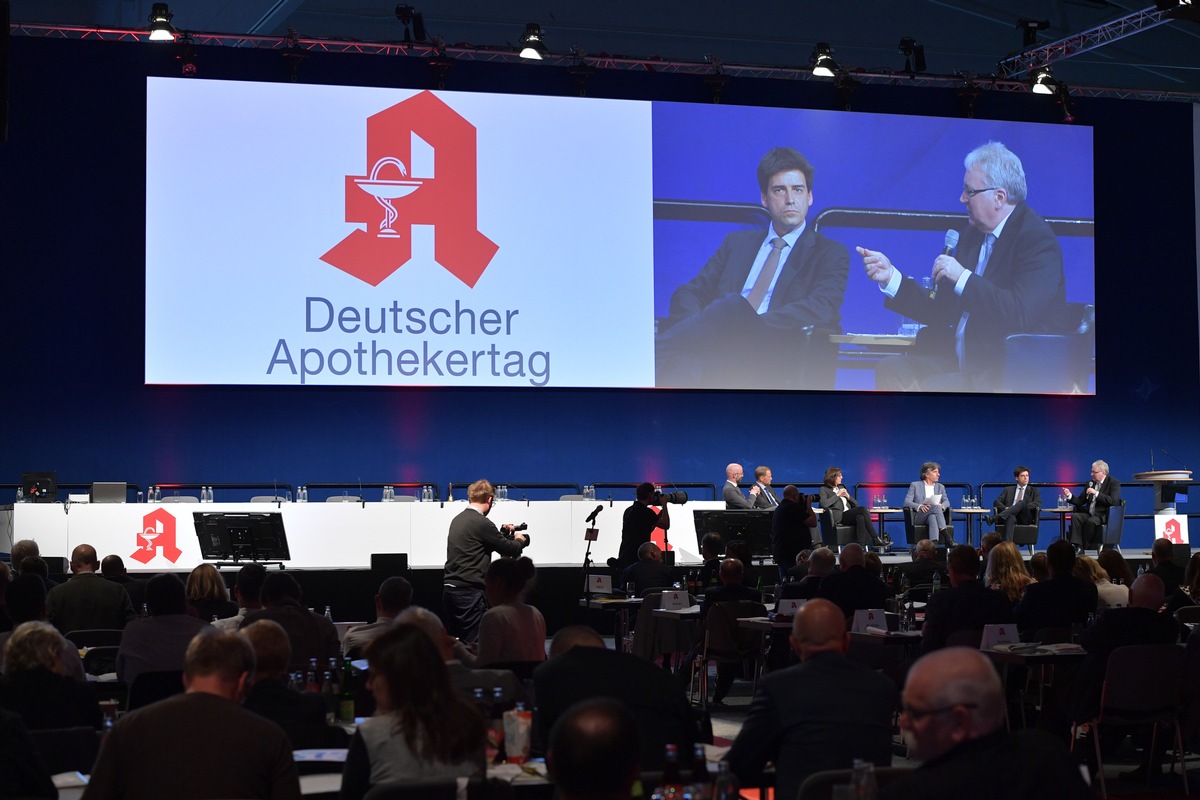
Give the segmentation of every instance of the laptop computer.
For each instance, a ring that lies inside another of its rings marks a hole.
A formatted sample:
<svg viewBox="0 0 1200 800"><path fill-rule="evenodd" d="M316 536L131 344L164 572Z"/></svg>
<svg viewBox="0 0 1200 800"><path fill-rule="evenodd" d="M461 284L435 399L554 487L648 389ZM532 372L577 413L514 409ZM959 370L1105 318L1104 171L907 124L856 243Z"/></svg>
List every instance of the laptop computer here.
<svg viewBox="0 0 1200 800"><path fill-rule="evenodd" d="M127 484L123 482L92 482L91 487L91 495L90 502L95 503L125 503L127 499Z"/></svg>

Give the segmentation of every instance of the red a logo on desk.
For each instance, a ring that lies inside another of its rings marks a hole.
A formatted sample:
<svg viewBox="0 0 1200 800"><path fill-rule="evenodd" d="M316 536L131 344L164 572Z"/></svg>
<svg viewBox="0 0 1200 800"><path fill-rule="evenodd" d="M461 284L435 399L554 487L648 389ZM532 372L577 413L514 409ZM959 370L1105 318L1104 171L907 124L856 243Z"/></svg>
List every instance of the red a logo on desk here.
<svg viewBox="0 0 1200 800"><path fill-rule="evenodd" d="M176 520L170 513L160 508L143 516L142 530L137 536L139 541L137 550L130 557L143 564L147 564L158 555L158 549L162 548L162 553L170 562L175 563L183 553L176 545ZM140 541L144 539L144 546Z"/></svg>
<svg viewBox="0 0 1200 800"><path fill-rule="evenodd" d="M323 255L321 260L375 287L412 258L412 224L435 225L434 257L438 264L472 288L498 251L498 246L477 230L477 165L476 128L439 98L427 90L367 118L367 174L345 176L345 222L364 224L367 230L356 230Z"/></svg>

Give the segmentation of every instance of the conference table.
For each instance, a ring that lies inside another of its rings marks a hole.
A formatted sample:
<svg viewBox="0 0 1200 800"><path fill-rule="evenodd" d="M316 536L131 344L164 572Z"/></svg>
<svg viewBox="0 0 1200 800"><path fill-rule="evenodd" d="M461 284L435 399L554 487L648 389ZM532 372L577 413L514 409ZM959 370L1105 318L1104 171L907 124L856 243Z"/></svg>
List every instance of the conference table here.
<svg viewBox="0 0 1200 800"><path fill-rule="evenodd" d="M9 551L14 540L37 540L43 556L68 557L75 546L86 543L95 547L99 555L118 554L130 572L155 573L167 570L190 570L203 562L195 519L197 514L247 514L276 513L281 516L290 552L285 562L288 569L364 569L370 566L372 553L407 553L411 568L441 568L445 564L447 531L453 518L469 506L465 501L282 503L93 503L79 502L28 503L0 506L0 550ZM586 519L599 505L603 509L593 524L600 532L589 553L593 564L601 572L607 559L619 553L622 514L629 503L609 501L600 502L556 501L496 501L488 517L495 523L527 523L531 542L525 553L539 565L582 565L589 542L585 541ZM693 515L674 507L669 539L677 564L701 564ZM689 501L686 511L725 509L722 501Z"/></svg>

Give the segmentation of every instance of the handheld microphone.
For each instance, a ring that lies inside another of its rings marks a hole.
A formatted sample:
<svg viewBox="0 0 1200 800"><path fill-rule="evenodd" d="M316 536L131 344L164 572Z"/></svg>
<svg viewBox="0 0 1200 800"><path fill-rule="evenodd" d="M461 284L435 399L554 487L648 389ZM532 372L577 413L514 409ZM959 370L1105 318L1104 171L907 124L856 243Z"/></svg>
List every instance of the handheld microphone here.
<svg viewBox="0 0 1200 800"><path fill-rule="evenodd" d="M945 233L944 246L941 255L952 255L958 244L959 240L959 234L956 230L950 229ZM930 299L936 298L937 288L937 283L935 282L930 291Z"/></svg>
<svg viewBox="0 0 1200 800"><path fill-rule="evenodd" d="M603 504L599 504L591 514L586 518L585 523L590 524L595 520L598 515L604 508Z"/></svg>

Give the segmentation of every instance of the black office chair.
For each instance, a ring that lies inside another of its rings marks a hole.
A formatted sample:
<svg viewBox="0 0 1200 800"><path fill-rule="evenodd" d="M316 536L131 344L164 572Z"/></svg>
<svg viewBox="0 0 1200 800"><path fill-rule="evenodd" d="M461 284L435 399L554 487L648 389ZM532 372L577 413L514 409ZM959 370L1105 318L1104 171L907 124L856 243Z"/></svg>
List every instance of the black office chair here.
<svg viewBox="0 0 1200 800"><path fill-rule="evenodd" d="M1016 393L1075 393L1087 391L1092 365L1095 337L1095 310L1093 305L1072 303L1067 305L1070 317L1074 320L1070 331L1062 334L1044 333L1017 333L1006 336L1003 386L1009 391Z"/></svg>
<svg viewBox="0 0 1200 800"><path fill-rule="evenodd" d="M1123 529L1126 501L1122 498L1119 503L1110 507L1107 518L1101 527L1102 535L1101 549L1114 549L1120 552L1120 546Z"/></svg>
<svg viewBox="0 0 1200 800"><path fill-rule="evenodd" d="M126 711L132 711L142 707L177 694L183 693L182 670L144 672L137 675L129 687Z"/></svg>
<svg viewBox="0 0 1200 800"><path fill-rule="evenodd" d="M823 542L828 546L835 541L838 548L856 541L856 527L847 525L834 525L829 511L825 509L824 513L817 515L822 536Z"/></svg>
<svg viewBox="0 0 1200 800"><path fill-rule="evenodd" d="M927 524L917 524L914 519L914 510L905 506L903 513L907 544L909 545L910 552L915 551L916 546L921 540L930 538ZM954 545L953 536L953 527L951 526L945 529L949 538L947 543L943 538L943 542L950 546ZM948 526L952 521L952 509L945 509L945 515Z"/></svg>
<svg viewBox="0 0 1200 800"><path fill-rule="evenodd" d="M1013 539L1013 543L1018 546L1027 546L1030 554L1032 556L1038 541L1040 516L1040 508L1034 508L1032 523L1026 524L1017 524L1014 528Z"/></svg>

